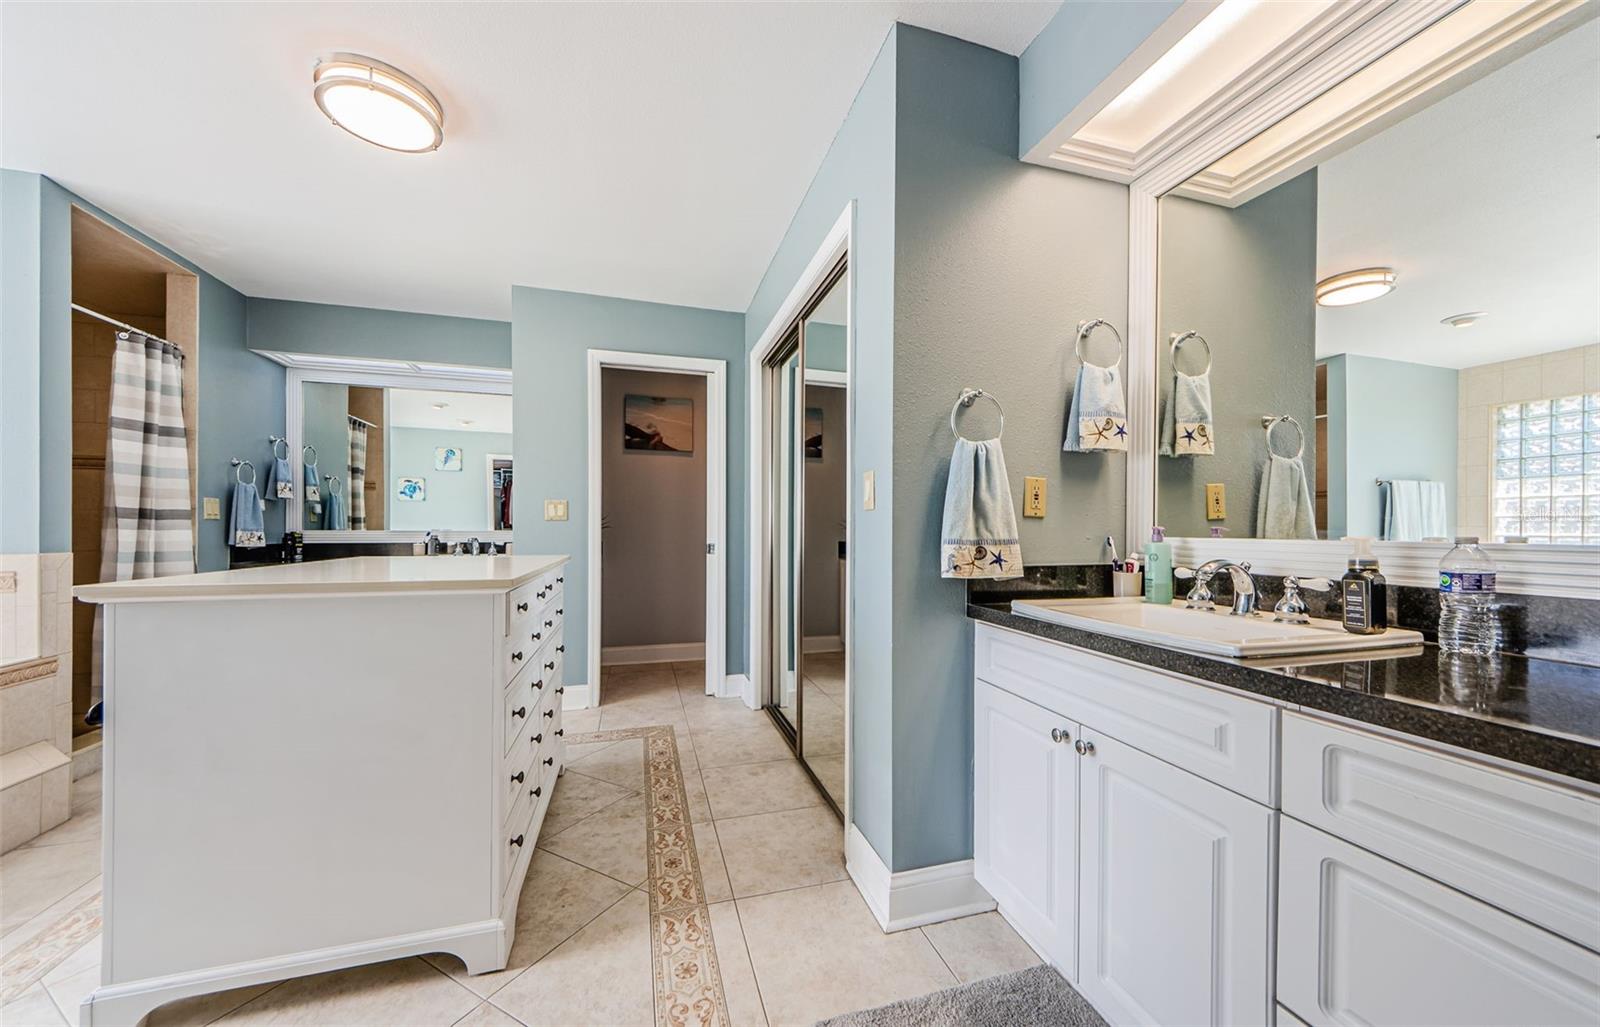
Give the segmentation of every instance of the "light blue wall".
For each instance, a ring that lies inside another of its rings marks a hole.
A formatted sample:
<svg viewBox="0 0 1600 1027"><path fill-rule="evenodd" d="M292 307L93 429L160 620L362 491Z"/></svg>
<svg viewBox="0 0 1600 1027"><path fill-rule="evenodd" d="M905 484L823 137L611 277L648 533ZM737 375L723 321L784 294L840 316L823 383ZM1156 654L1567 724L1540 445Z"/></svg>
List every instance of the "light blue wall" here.
<svg viewBox="0 0 1600 1027"><path fill-rule="evenodd" d="M1182 6L1181 0L1067 0L1019 58L1020 91L1017 154L1025 154L1085 98L1164 21Z"/></svg>
<svg viewBox="0 0 1600 1027"><path fill-rule="evenodd" d="M1326 484L1328 510L1327 538L1336 539L1349 535L1346 516L1347 455L1345 421L1346 411L1346 356L1339 355L1320 362L1326 365L1327 452L1326 461L1328 480Z"/></svg>
<svg viewBox="0 0 1600 1027"><path fill-rule="evenodd" d="M848 566L855 607L848 654L852 684L852 809L856 825L886 864L893 851L893 777L892 640L893 444L895 233L894 178L897 32L890 32L767 269L745 315L745 347L752 350L848 202L856 202L850 269L855 335L854 376L856 418L848 432L857 478L849 487L856 513ZM876 471L877 506L873 512L859 509L860 474Z"/></svg>
<svg viewBox="0 0 1600 1027"><path fill-rule="evenodd" d="M745 391L743 321L741 314L525 287L512 288L513 417L517 479L514 495L514 542L519 553L568 553L573 560L567 578L566 631L570 680L590 682L596 670L587 666L587 586L587 350L604 349L727 360L727 673L743 673L746 602L745 529ZM549 523L541 518L544 499L567 499L569 520Z"/></svg>
<svg viewBox="0 0 1600 1027"><path fill-rule="evenodd" d="M1446 497L1448 534L1453 534L1456 520L1458 373L1451 369L1356 355L1345 355L1344 423L1346 516L1348 534L1377 537L1381 534L1381 504L1376 478L1442 481Z"/></svg>
<svg viewBox="0 0 1600 1027"><path fill-rule="evenodd" d="M396 427L390 429L386 456L389 523L392 529L425 531L431 529L490 530L486 453L512 455L513 434ZM427 498L422 503L396 500L395 489L400 476L425 478ZM464 454L461 472L435 470L434 450L439 447L455 447Z"/></svg>
<svg viewBox="0 0 1600 1027"><path fill-rule="evenodd" d="M71 206L79 206L196 274L199 282L199 400L198 485L201 496L224 496L232 477L229 456L250 457L260 466L269 433L283 434L283 369L245 350L244 297L181 255L38 174L5 171L3 216L0 220L0 254L4 253L4 389L6 433L13 431L13 382L17 386L22 428L37 434L38 461L26 453L18 460L8 456L0 474L4 525L0 527L0 547L10 551L64 552L70 550L71 470ZM200 570L219 569L226 565L225 520L197 522ZM281 512L268 506L268 537L282 530ZM20 520L13 521L13 497L20 497ZM36 398L31 403L20 393L31 383ZM37 508L36 526L26 511ZM13 362L23 370L12 379Z"/></svg>
<svg viewBox="0 0 1600 1027"><path fill-rule="evenodd" d="M511 367L511 325L506 322L253 297L246 300L248 347L259 350L414 360L454 364L507 368Z"/></svg>

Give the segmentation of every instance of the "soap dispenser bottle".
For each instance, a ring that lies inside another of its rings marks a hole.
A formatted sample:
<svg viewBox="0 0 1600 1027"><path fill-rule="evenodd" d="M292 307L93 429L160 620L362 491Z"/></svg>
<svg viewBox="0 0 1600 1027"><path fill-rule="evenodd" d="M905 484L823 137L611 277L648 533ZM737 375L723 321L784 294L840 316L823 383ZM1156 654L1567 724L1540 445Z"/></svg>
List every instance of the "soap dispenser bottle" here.
<svg viewBox="0 0 1600 1027"><path fill-rule="evenodd" d="M1151 540L1145 547L1144 588L1146 602L1167 605L1173 601L1173 568L1171 544L1165 540L1164 528L1158 525L1152 527Z"/></svg>
<svg viewBox="0 0 1600 1027"><path fill-rule="evenodd" d="M1348 569L1341 579L1341 591L1343 602L1343 626L1347 632L1366 635L1383 633L1388 628L1386 580L1379 570L1378 561L1372 552L1372 537L1346 537L1342 540L1352 543L1353 551L1347 565Z"/></svg>

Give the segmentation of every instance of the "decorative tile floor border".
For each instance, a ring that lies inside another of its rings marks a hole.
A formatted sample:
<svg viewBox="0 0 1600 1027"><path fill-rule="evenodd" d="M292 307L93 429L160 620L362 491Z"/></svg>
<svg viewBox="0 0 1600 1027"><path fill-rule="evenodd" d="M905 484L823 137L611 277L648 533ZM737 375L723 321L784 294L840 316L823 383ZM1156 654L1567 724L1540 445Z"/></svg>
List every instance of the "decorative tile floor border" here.
<svg viewBox="0 0 1600 1027"><path fill-rule="evenodd" d="M86 899L61 919L21 945L0 963L0 1003L8 1002L20 996L33 984L96 937L102 929L101 907L102 895L98 892Z"/></svg>
<svg viewBox="0 0 1600 1027"><path fill-rule="evenodd" d="M646 815L647 891L649 895L656 1027L722 1027L731 1023L724 987L717 959L674 730L669 725L594 732L571 737L573 744L642 739L646 774Z"/></svg>

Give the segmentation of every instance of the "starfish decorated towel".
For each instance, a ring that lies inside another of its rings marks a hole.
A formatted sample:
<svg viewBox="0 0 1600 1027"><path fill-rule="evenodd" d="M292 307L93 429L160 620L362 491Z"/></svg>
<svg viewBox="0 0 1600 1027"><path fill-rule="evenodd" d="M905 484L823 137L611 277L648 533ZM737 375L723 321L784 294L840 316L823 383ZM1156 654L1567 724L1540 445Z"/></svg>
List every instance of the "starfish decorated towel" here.
<svg viewBox="0 0 1600 1027"><path fill-rule="evenodd" d="M1190 456L1213 455L1215 451L1215 437L1212 419L1211 393L1208 372L1193 377L1175 369L1172 392L1163 412L1160 454L1167 456Z"/></svg>
<svg viewBox="0 0 1600 1027"><path fill-rule="evenodd" d="M1068 452L1113 451L1126 452L1128 445L1128 429L1125 397L1118 366L1104 367L1083 362L1079 368L1070 408L1066 435L1062 450Z"/></svg>
<svg viewBox="0 0 1600 1027"><path fill-rule="evenodd" d="M1010 579L1022 575L1022 564L1016 519L1000 439L974 441L958 437L951 457L941 532L941 577Z"/></svg>

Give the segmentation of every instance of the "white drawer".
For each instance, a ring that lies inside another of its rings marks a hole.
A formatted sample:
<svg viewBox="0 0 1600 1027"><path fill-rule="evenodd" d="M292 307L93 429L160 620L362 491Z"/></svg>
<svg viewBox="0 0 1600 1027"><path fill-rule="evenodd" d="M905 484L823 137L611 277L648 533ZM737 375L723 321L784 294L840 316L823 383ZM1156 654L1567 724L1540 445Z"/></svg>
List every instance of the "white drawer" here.
<svg viewBox="0 0 1600 1027"><path fill-rule="evenodd" d="M1277 1027L1311 1027L1286 1007L1279 1003L1275 1010Z"/></svg>
<svg viewBox="0 0 1600 1027"><path fill-rule="evenodd" d="M507 637L502 644L503 671L508 681L526 665L549 660L549 655L539 656L553 646L565 644L560 640L562 620L555 612L556 606L552 603L549 607L541 611L518 629L518 633Z"/></svg>
<svg viewBox="0 0 1600 1027"><path fill-rule="evenodd" d="M527 793L523 792L518 799L511 816L502 832L502 844L501 883L502 889L511 878L514 868L527 859L527 854L535 847L536 838L528 832L529 814L534 806Z"/></svg>
<svg viewBox="0 0 1600 1027"><path fill-rule="evenodd" d="M504 791L501 809L503 822L508 823L519 802L530 789L538 784L539 776L535 769L539 747L537 743L533 743L530 738L528 743L515 747L502 762L501 777Z"/></svg>
<svg viewBox="0 0 1600 1027"><path fill-rule="evenodd" d="M1281 818L1277 993L1280 1001L1313 1024L1414 1025L1593 1024L1600 1022L1600 956L1502 911L1288 817Z"/></svg>
<svg viewBox="0 0 1600 1027"><path fill-rule="evenodd" d="M1485 900L1592 949L1600 949L1600 799L1414 745L1339 726L1291 712L1283 720L1283 810L1290 815Z"/></svg>
<svg viewBox="0 0 1600 1027"><path fill-rule="evenodd" d="M1186 770L1269 806L1276 803L1275 747L1277 707L1238 696L1180 676L1120 662L1059 644L981 624L976 626L975 676L1067 718L1095 729Z"/></svg>
<svg viewBox="0 0 1600 1027"><path fill-rule="evenodd" d="M527 734L530 725L537 715L537 709L541 696L533 687L537 672L535 667L530 664L519 673L509 688L505 690L502 699L504 708L503 725L503 752L509 753L518 739Z"/></svg>

